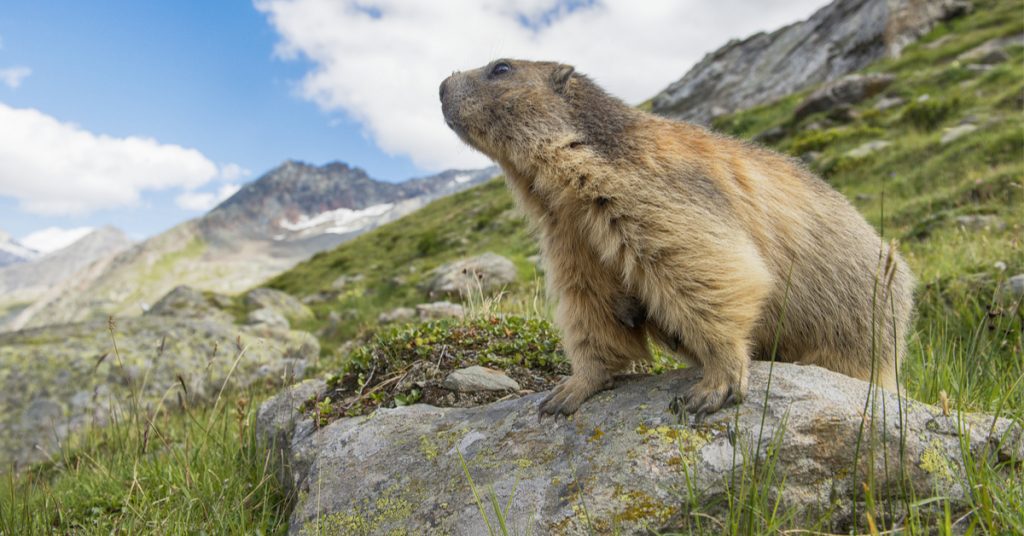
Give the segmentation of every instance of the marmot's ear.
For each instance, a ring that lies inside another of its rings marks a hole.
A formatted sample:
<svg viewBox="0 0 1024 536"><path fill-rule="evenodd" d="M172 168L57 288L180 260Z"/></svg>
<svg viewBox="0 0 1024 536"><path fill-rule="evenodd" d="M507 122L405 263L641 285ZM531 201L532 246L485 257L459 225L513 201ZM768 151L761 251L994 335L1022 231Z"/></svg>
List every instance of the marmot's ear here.
<svg viewBox="0 0 1024 536"><path fill-rule="evenodd" d="M574 71L574 66L562 64L555 68L551 76L552 81L555 91L559 93L563 92L567 83Z"/></svg>

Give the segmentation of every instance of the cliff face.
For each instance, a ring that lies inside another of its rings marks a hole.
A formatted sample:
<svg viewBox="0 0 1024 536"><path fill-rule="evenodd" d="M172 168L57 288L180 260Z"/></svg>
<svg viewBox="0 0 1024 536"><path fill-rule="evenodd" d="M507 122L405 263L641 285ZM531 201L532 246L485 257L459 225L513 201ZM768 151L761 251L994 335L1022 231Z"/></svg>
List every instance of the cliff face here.
<svg viewBox="0 0 1024 536"><path fill-rule="evenodd" d="M933 28L937 23L970 11L970 3L964 0L836 0L805 21L792 24L771 33L759 33L742 40L735 40L706 56L682 78L659 93L652 101L652 110L660 115L708 124L712 118L772 101L800 90L837 79L882 58L898 56L903 48Z"/></svg>

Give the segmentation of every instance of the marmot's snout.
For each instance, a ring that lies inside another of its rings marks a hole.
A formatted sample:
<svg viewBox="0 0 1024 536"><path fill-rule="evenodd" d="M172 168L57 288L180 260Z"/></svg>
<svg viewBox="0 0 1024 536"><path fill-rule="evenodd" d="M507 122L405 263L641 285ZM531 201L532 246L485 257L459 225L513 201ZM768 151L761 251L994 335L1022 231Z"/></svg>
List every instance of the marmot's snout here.
<svg viewBox="0 0 1024 536"><path fill-rule="evenodd" d="M463 100L465 82L463 73L455 72L450 76L443 80L439 87L439 95L442 106L442 110L445 122L449 127L459 135L464 137L464 130L462 127L460 119L459 108Z"/></svg>

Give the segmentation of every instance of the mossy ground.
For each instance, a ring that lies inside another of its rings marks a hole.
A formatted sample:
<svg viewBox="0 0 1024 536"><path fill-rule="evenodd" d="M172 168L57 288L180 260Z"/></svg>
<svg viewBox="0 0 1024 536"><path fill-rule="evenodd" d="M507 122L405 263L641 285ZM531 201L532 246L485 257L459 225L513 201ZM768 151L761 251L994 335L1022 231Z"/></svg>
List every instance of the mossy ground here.
<svg viewBox="0 0 1024 536"><path fill-rule="evenodd" d="M902 378L909 396L931 404L946 400L952 407L1024 420L1024 312L996 299L998 286L1010 275L1024 272L1024 112L1024 48L1009 47L1009 60L982 72L955 60L957 55L991 38L1024 33L1024 4L1018 0L977 0L972 14L944 23L897 59L879 62L866 70L896 74L896 82L880 96L855 106L855 118L841 124L816 115L794 123L792 113L809 91L715 121L717 129L748 139L775 126L785 133L773 146L796 157L818 151L810 166L852 201L887 238L895 238L920 281L916 324ZM334 387L348 393L377 366L392 376L414 362L435 359L456 343L469 349L454 361L467 364L498 359L549 367L555 357L533 364L531 356L548 356L558 337L543 323L550 310L537 291L539 275L527 258L538 250L501 180L442 200L311 259L268 283L299 297L326 296L313 306L318 318L301 327L319 331L333 311L347 320L324 340L323 372L335 375ZM161 416L162 426L118 427L92 432L82 448L53 464L0 484L0 533L28 532L166 532L281 533L288 503L272 482L266 455L249 435L247 408L241 420L227 408L245 398L232 398L212 412ZM376 316L383 311L427 301L418 287L432 268L450 260L489 251L507 256L519 266L521 283L510 288L499 307L528 317L491 325L510 333L494 333L477 321L398 328L377 334ZM1024 534L1024 486L1020 470L966 453L960 462L967 468L968 509L953 512L941 497L904 497L879 503L887 490L865 489L871 512L884 513L906 533ZM699 491L680 499L689 515L686 525L695 533L748 534L819 528L813 523L798 523L777 509L772 490L784 486L784 476L763 471L743 476L728 496L730 514L720 519L705 511ZM1006 226L974 230L958 228L955 217L975 214L998 215ZM889 141L889 147L861 158L849 157L848 150L873 139ZM967 121L979 128L950 143L939 142L945 129ZM901 97L906 104L882 111L873 107L882 97ZM402 393L367 404L359 410L401 402ZM342 275L363 277L338 290L331 286ZM337 352L344 341L359 339L355 351ZM474 343L473 328L490 335ZM673 366L658 355L655 369ZM141 448L147 428L150 448ZM805 129L817 121L821 130ZM536 345L519 351L516 344ZM325 407L338 412L333 400Z"/></svg>

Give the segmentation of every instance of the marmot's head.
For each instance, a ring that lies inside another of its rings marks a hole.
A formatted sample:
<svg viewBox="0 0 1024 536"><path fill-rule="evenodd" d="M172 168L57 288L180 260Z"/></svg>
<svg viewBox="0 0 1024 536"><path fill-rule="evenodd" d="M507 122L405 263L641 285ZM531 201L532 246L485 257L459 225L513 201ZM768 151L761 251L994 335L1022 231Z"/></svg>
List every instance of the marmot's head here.
<svg viewBox="0 0 1024 536"><path fill-rule="evenodd" d="M440 92L443 113L447 124L467 143L500 163L526 168L554 148L590 144L603 152L603 146L621 141L621 136L634 112L617 99L609 96L586 77L575 72L572 66L558 63L500 59L474 70L455 73L441 83Z"/></svg>

